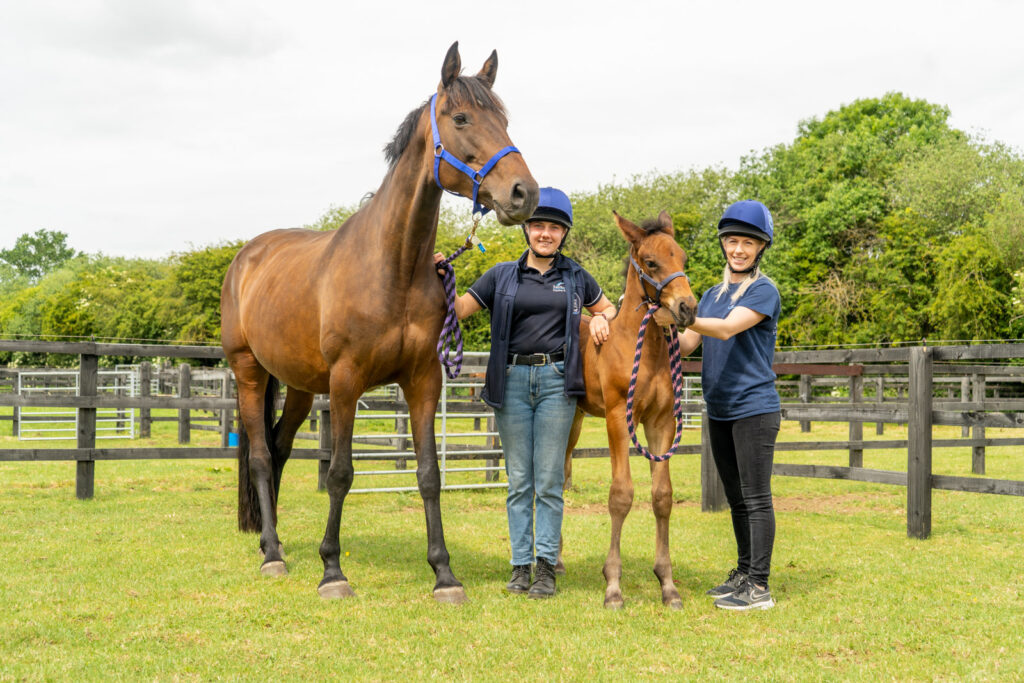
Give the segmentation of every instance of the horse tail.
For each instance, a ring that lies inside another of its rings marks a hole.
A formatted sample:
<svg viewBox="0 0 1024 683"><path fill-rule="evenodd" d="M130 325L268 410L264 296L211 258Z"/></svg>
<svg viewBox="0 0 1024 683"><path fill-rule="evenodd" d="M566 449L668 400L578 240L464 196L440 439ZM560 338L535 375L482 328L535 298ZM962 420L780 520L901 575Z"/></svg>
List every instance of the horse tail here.
<svg viewBox="0 0 1024 683"><path fill-rule="evenodd" d="M239 430L238 459L239 474L238 479L238 528L242 531L260 532L262 528L262 516L257 493L250 480L249 458L250 440L243 424ZM264 398L264 427L267 445L271 452L271 459L273 460L275 444L273 433L275 414L275 403L279 390L279 382L272 374L268 380ZM272 496L276 497L276 492L272 492Z"/></svg>

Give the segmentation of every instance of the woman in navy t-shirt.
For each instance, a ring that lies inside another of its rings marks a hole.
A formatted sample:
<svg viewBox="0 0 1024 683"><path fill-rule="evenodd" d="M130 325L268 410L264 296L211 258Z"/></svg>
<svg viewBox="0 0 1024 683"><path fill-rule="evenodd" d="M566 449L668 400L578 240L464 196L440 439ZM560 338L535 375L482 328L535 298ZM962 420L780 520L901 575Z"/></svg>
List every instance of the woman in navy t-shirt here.
<svg viewBox="0 0 1024 683"><path fill-rule="evenodd" d="M768 586L775 522L770 481L775 443L780 424L780 403L772 368L781 301L776 285L758 269L761 257L772 242L773 226L770 211L760 202L745 199L727 208L717 228L726 264L722 283L711 288L701 298L695 322L679 336L683 355L687 355L703 342L702 387L709 419L709 435L713 456L729 502L738 553L737 567L731 571L725 582L707 591L717 607L734 610L767 609L774 605Z"/></svg>

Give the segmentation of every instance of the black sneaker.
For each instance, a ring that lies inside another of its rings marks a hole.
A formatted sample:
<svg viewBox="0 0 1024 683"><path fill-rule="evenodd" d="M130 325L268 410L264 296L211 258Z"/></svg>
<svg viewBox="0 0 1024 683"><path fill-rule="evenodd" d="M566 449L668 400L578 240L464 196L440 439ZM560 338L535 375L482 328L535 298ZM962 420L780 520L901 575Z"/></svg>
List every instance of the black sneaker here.
<svg viewBox="0 0 1024 683"><path fill-rule="evenodd" d="M531 581L531 565L523 565L513 566L512 574L511 578L506 587L507 590L512 593L525 593L529 590Z"/></svg>
<svg viewBox="0 0 1024 683"><path fill-rule="evenodd" d="M536 571L533 583L529 586L528 598L548 598L553 596L556 591L554 565L542 558L537 557Z"/></svg>
<svg viewBox="0 0 1024 683"><path fill-rule="evenodd" d="M744 580L743 585L733 594L715 600L715 606L723 609L741 611L756 609L766 610L775 605L767 586L759 589L749 578Z"/></svg>
<svg viewBox="0 0 1024 683"><path fill-rule="evenodd" d="M747 578L747 574L741 573L737 568L730 571L728 578L725 582L706 591L706 595L718 598L731 595L737 591L742 583Z"/></svg>

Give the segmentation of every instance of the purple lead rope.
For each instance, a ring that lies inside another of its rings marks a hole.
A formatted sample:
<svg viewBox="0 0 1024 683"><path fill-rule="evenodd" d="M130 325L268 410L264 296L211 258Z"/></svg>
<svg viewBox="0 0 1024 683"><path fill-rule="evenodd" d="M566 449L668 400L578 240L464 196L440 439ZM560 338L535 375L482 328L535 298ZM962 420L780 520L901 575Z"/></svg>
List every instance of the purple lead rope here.
<svg viewBox="0 0 1024 683"><path fill-rule="evenodd" d="M437 354L448 378L453 380L459 376L463 360L463 339L455 308L455 300L456 290L454 270L450 264L456 258L466 251L472 246L472 236L466 240L465 244L456 250L451 256L437 264L436 268L445 272L438 276L442 278L447 304L447 311L437 347ZM454 348L454 359L451 358Z"/></svg>
<svg viewBox="0 0 1024 683"><path fill-rule="evenodd" d="M655 304L650 306L641 323L638 335L632 371L627 394L626 411L627 428L633 444L642 455L653 462L661 462L671 457L680 445L683 427L683 416L682 401L683 387L681 354L675 325L668 330L663 330L669 347L671 376L674 393L673 413L676 421L676 430L674 442L667 452L660 456L652 455L649 450L642 446L637 438L633 410L633 403L640 363L643 344L649 320L659 307Z"/></svg>

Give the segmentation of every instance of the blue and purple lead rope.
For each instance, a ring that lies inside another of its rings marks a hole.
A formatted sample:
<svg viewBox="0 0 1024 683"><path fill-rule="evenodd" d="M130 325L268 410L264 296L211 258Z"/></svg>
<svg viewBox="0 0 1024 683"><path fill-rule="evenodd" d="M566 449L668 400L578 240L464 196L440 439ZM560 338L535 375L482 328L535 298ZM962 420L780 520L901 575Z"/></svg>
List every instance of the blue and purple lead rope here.
<svg viewBox="0 0 1024 683"><path fill-rule="evenodd" d="M675 325L670 327L668 331L663 329L669 348L671 376L674 394L673 412L676 423L675 440L667 452L660 456L652 455L649 450L640 444L636 434L633 411L633 403L645 335L649 321L659 305L650 306L641 323L638 334L633 367L627 392L626 415L628 431L633 444L642 455L653 462L660 462L668 459L674 454L680 444L683 428L683 413L682 404L683 384L681 354Z"/></svg>
<svg viewBox="0 0 1024 683"><path fill-rule="evenodd" d="M450 264L456 258L466 251L472 246L471 237L449 257L436 264L436 268L443 270L445 274L439 275L442 279L447 303L447 311L437 347L437 354L448 378L454 380L460 373L463 360L463 339L458 319L455 310L455 299L456 291L454 269ZM451 358L454 348L454 359Z"/></svg>

